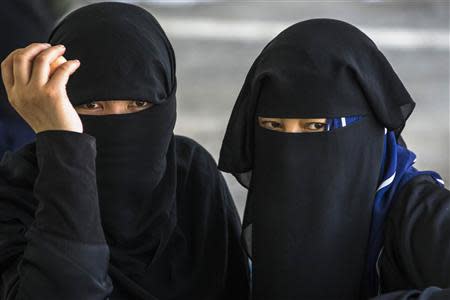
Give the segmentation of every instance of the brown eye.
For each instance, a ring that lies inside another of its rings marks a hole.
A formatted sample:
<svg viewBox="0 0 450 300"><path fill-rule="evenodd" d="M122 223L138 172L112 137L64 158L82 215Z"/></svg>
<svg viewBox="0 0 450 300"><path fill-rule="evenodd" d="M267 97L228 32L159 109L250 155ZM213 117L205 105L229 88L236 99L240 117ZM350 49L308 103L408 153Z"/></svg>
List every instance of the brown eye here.
<svg viewBox="0 0 450 300"><path fill-rule="evenodd" d="M326 126L326 124L324 123L313 122L315 123L310 123L306 124L307 130L314 131L324 131L324 129Z"/></svg>
<svg viewBox="0 0 450 300"><path fill-rule="evenodd" d="M282 125L280 122L274 121L263 121L262 123L266 128L278 130L281 129Z"/></svg>
<svg viewBox="0 0 450 300"><path fill-rule="evenodd" d="M151 103L147 101L143 101L139 100L140 101L133 101L131 105L129 106L132 108L146 108L152 105Z"/></svg>
<svg viewBox="0 0 450 300"><path fill-rule="evenodd" d="M86 109L96 109L100 107L100 105L95 102L91 102L91 103L84 104L82 107Z"/></svg>
<svg viewBox="0 0 450 300"><path fill-rule="evenodd" d="M149 102L143 101L135 101L135 105L138 107L143 107L149 104L147 103Z"/></svg>

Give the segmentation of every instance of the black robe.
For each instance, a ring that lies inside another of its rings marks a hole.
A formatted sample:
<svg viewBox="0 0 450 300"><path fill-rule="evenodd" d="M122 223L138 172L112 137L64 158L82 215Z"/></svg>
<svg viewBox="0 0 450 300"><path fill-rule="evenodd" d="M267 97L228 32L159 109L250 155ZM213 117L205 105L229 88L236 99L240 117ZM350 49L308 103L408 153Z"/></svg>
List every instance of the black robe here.
<svg viewBox="0 0 450 300"><path fill-rule="evenodd" d="M384 248L379 263L382 295L372 298L378 300L413 300L450 299L450 191L436 184L432 178L426 175L421 175L414 178L401 189L397 199L391 210L386 224Z"/></svg>
<svg viewBox="0 0 450 300"><path fill-rule="evenodd" d="M299 22L284 30L265 46L252 65L246 77L231 114L220 153L219 169L234 175L241 184L249 189L243 222L243 236L247 251L252 260L252 300L306 300L365 299L377 293L365 287L373 284L367 276L368 247L370 241L375 197L379 186L380 168L382 164L384 132L394 132L398 138L416 104L389 62L373 41L355 26L340 20L320 18ZM380 263L383 299L449 299L450 277L450 191L421 177L404 186L396 196L385 232L386 241ZM361 120L348 126L329 131L309 133L287 133L260 127L257 117L280 118L338 118L364 115Z"/></svg>
<svg viewBox="0 0 450 300"><path fill-rule="evenodd" d="M167 265L165 274L161 273L161 283L149 289L145 285L145 274L129 274L110 262L110 252L102 228L95 181L95 139L89 135L63 131L48 131L38 134L36 142L27 145L15 153L9 152L3 157L0 166L0 270L1 276L0 299L84 299L247 299L247 261L239 243L240 229L240 220L227 186L214 161L207 151L194 141L185 137L175 136L177 159L177 198L178 230L182 230L188 246L188 252L175 249L163 255L174 256L160 259ZM193 269L176 270L175 275L191 273L196 280L190 281L190 286L179 286L176 278L172 278L170 270L175 267L185 267L193 264ZM191 264L170 265L180 258L187 260ZM226 273L221 282L216 279ZM204 239L205 243L198 243L197 239Z"/></svg>

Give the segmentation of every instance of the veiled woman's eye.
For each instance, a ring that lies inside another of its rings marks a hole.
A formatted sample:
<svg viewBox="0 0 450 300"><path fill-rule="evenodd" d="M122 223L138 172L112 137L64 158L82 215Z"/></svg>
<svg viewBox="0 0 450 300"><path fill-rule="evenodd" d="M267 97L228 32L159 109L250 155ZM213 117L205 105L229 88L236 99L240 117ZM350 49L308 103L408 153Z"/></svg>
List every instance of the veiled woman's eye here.
<svg viewBox="0 0 450 300"><path fill-rule="evenodd" d="M100 107L100 105L95 102L90 102L92 103L88 103L81 106L84 108L89 109L96 109Z"/></svg>
<svg viewBox="0 0 450 300"><path fill-rule="evenodd" d="M151 106L152 104L151 102L138 100L139 101L133 101L131 105L129 105L133 108L145 108Z"/></svg>
<svg viewBox="0 0 450 300"><path fill-rule="evenodd" d="M148 102L144 101L135 101L135 105L139 107L142 107L148 105Z"/></svg>
<svg viewBox="0 0 450 300"><path fill-rule="evenodd" d="M324 131L325 127L326 127L326 123L312 122L314 123L307 123L306 125L306 129L310 131Z"/></svg>
<svg viewBox="0 0 450 300"><path fill-rule="evenodd" d="M272 129L278 130L282 128L282 124L280 122L274 121L264 121L263 120L262 125L267 128Z"/></svg>

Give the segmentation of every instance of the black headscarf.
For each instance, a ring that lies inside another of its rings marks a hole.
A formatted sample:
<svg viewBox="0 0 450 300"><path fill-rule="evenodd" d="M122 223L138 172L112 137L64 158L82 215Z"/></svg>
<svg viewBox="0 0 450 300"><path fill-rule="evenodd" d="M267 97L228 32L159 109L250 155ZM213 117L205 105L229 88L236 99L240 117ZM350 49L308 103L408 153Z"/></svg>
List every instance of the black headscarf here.
<svg viewBox="0 0 450 300"><path fill-rule="evenodd" d="M231 115L221 150L219 168L234 174L241 183L249 189L243 224L243 229L247 250L253 261L253 299L357 299L366 292L361 288L366 258L373 203L380 172L384 134L384 128L400 133L414 106L412 99L387 60L368 37L355 27L342 21L327 19L311 19L294 25L283 31L265 47L250 69ZM325 132L303 134L299 133L282 133L257 126L257 116L280 118L332 118L362 115L361 120L349 126Z"/></svg>
<svg viewBox="0 0 450 300"><path fill-rule="evenodd" d="M240 222L231 208L229 194L216 195L213 190L223 184L217 170L209 169L206 156L199 161L186 163L191 151L181 150L186 157L180 157L179 140L173 133L176 117L176 96L175 58L171 44L155 18L142 8L129 4L105 2L86 6L71 13L55 28L49 40L51 44L64 44L67 49L64 55L67 59L78 59L82 62L78 71L71 77L67 86L68 95L73 105L105 100L135 100L150 101L154 106L137 113L99 116L80 115L85 133L96 137L97 153L96 162L97 182L102 224L111 253L111 274L116 292L126 289L140 299L185 299L186 295L195 296L199 299L218 298L224 294L224 287L233 269L221 268L229 260L240 264L243 272L235 274L242 287L245 283L245 264L239 258L239 253L229 253L229 241L238 236L228 230ZM210 173L211 185L207 187L198 182L191 182L186 187L185 176L198 177L198 167L202 173ZM217 251L208 251L213 244Z"/></svg>

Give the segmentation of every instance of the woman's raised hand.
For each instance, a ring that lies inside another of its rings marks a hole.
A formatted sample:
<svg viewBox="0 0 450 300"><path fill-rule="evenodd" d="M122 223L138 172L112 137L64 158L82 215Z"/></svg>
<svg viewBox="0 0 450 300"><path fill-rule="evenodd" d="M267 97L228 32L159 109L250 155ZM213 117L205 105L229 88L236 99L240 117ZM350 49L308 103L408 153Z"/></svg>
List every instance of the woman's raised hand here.
<svg viewBox="0 0 450 300"><path fill-rule="evenodd" d="M52 46L44 43L33 43L25 48L17 49L10 53L6 59L1 63L1 69L2 77L9 101L14 108L36 133L47 130L61 130L72 131L81 133L83 129L81 121L75 109L69 100L66 91L66 85L69 79L70 75L76 71L80 64L79 60L72 60L66 61L60 58L65 51L65 47L61 45ZM51 64L58 60L62 63L54 69L55 64Z"/></svg>

